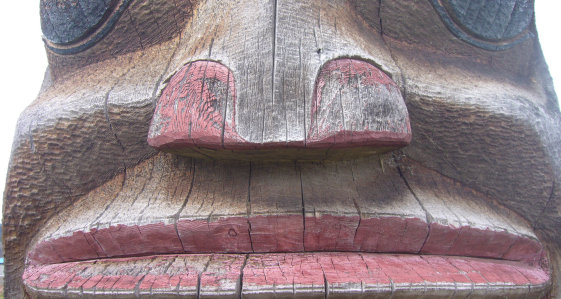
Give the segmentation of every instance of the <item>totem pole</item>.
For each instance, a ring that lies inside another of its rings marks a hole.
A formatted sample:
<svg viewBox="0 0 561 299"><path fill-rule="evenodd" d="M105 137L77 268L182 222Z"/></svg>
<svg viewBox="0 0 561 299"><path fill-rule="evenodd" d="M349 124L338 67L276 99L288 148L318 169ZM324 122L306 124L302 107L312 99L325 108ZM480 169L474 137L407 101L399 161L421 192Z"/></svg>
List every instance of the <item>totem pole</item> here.
<svg viewBox="0 0 561 299"><path fill-rule="evenodd" d="M532 298L561 297L561 114L536 33L532 0L433 0L399 1L206 0L40 0L41 20L49 66L39 96L19 117L4 198L5 298L109 298L242 297L246 298L295 297L482 297Z"/></svg>

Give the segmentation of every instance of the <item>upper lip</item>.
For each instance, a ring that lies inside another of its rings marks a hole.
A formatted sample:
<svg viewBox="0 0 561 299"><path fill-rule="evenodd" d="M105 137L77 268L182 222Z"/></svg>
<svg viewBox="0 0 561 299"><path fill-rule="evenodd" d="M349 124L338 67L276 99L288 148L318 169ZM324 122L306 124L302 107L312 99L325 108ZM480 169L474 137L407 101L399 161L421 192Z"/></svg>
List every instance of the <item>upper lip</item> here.
<svg viewBox="0 0 561 299"><path fill-rule="evenodd" d="M469 256L514 260L535 264L544 256L542 246L524 220L504 213L487 198L410 160L411 171L403 171L388 164L383 168L377 159L319 164L192 161L167 154L159 154L96 189L69 208L52 219L39 236L28 256L30 263L54 263L110 257L176 253L237 253L260 252L341 251L411 253Z"/></svg>

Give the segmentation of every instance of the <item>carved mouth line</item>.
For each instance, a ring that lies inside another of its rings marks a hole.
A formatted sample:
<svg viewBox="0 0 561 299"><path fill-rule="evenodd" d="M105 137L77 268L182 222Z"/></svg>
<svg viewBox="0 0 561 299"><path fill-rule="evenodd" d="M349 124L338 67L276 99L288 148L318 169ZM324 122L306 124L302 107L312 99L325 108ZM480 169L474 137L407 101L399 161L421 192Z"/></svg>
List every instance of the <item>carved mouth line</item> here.
<svg viewBox="0 0 561 299"><path fill-rule="evenodd" d="M426 295L445 295L453 297L464 297L468 295L487 296L520 296L541 297L549 288L549 275L539 267L529 266L523 263L486 259L419 255L324 252L306 253L250 254L197 254L111 259L49 265L27 266L23 278L27 289L31 294L100 295L141 295L210 296L214 297L229 296L294 296L304 293L325 297L331 295L374 296L388 296L393 294Z"/></svg>

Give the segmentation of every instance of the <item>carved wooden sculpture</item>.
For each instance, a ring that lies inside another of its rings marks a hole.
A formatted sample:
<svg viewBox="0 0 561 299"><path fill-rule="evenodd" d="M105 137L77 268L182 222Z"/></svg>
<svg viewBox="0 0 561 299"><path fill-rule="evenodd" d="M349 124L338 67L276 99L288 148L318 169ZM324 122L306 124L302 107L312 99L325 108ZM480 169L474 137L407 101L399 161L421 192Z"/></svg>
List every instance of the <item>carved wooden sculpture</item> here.
<svg viewBox="0 0 561 299"><path fill-rule="evenodd" d="M7 297L225 297L385 297L392 296L536 298L561 295L561 209L561 114L534 29L532 0L305 1L287 0L194 1L182 0L41 0L41 20L50 65L39 97L20 115L7 182L3 215Z"/></svg>

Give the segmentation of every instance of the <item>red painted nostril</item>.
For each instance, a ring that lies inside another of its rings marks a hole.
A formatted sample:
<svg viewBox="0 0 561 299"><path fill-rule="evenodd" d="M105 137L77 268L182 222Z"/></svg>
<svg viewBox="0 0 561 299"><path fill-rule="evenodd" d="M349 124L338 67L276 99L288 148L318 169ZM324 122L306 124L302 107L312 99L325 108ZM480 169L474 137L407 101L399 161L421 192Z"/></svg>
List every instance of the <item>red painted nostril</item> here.
<svg viewBox="0 0 561 299"><path fill-rule="evenodd" d="M407 109L398 87L390 77L371 64L364 61L353 59L337 59L326 63L321 69L316 82L311 112L311 123L306 142L308 147L332 147L381 146L400 147L408 144L412 138Z"/></svg>
<svg viewBox="0 0 561 299"><path fill-rule="evenodd" d="M220 63L211 61L196 61L186 65L177 73L173 76L160 97L153 117L148 138L148 143L156 148L175 147L187 147L200 146L210 148L222 148L224 140L230 142L242 140L235 131L235 122L233 117L236 100L236 93L233 75L231 71Z"/></svg>

